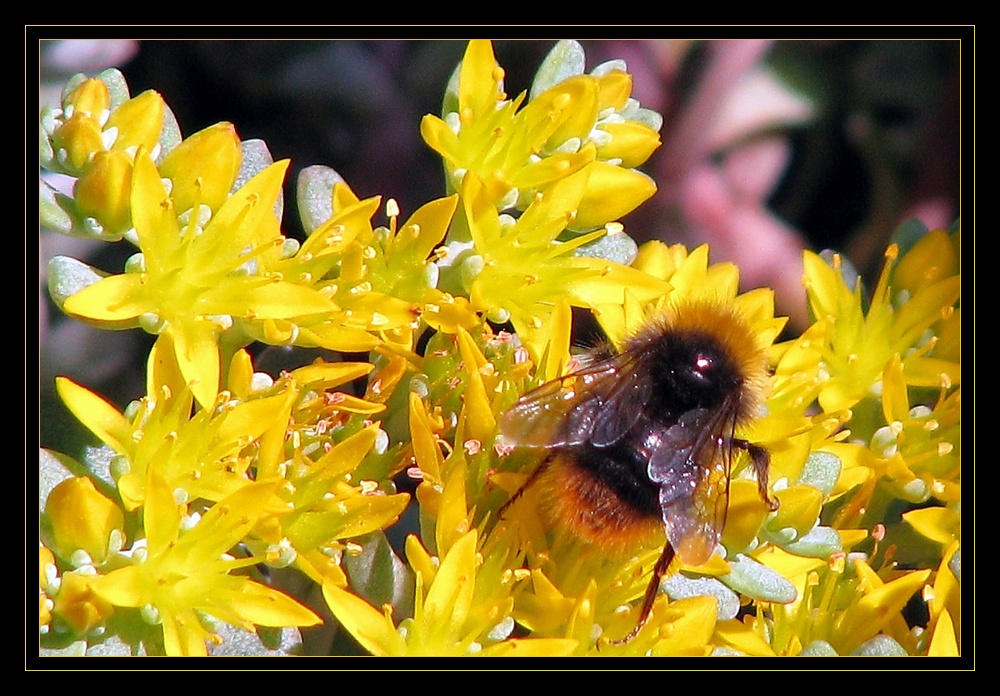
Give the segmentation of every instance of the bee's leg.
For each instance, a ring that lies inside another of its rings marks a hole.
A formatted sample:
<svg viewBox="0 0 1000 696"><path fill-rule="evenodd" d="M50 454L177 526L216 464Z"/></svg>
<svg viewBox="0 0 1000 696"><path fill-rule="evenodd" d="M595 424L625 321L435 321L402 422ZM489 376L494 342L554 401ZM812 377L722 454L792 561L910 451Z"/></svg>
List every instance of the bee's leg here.
<svg viewBox="0 0 1000 696"><path fill-rule="evenodd" d="M546 470L555 456L549 455L543 460L529 476L528 478L519 488L497 511L497 519L502 519L508 508L514 504L524 493L531 484L533 484L540 474Z"/></svg>
<svg viewBox="0 0 1000 696"><path fill-rule="evenodd" d="M620 639L608 641L614 645L623 645L629 642L638 634L649 619L653 605L661 583L667 572L669 566L675 555L675 550L668 541L654 568L652 577L646 589L639 617L636 625L629 634Z"/></svg>
<svg viewBox="0 0 1000 696"><path fill-rule="evenodd" d="M731 444L744 450L751 456L760 496L772 512L778 509L778 501L770 496L768 490L768 472L770 460L770 453L764 448L741 439L733 438Z"/></svg>

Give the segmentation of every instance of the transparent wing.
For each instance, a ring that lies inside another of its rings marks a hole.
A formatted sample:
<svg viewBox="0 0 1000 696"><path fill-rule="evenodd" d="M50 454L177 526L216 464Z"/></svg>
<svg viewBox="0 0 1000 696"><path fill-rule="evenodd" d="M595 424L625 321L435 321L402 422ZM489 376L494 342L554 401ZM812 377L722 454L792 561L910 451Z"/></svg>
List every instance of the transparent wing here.
<svg viewBox="0 0 1000 696"><path fill-rule="evenodd" d="M546 383L522 396L499 420L500 432L513 444L530 447L552 447L580 445L588 442L601 448L619 440L636 421L649 399L650 389L648 383L637 379L635 360L626 353L595 361L574 372Z"/></svg>
<svg viewBox="0 0 1000 696"><path fill-rule="evenodd" d="M693 565L701 564L709 559L720 539L727 513L729 478L733 451L732 438L736 403L730 398L720 409L696 409L683 414L677 423L661 432L650 457L648 472L652 481L658 484L660 505L668 539L684 562Z"/></svg>

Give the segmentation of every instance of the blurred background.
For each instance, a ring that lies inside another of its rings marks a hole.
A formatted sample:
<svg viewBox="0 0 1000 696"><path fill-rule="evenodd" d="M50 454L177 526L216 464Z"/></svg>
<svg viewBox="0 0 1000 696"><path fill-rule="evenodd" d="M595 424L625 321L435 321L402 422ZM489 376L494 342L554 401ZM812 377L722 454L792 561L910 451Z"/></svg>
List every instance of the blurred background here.
<svg viewBox="0 0 1000 696"><path fill-rule="evenodd" d="M735 261L742 269L743 290L766 285L776 290L778 311L790 317L792 330L804 328L807 318L801 286L801 250L839 250L867 278L878 271L891 233L902 221L915 216L930 228L950 226L959 215L960 42L956 40L818 41L643 41L584 41L588 70L607 59L624 58L634 79L633 97L663 115L662 146L642 168L658 183L658 194L623 221L626 232L639 241L712 245L712 261ZM445 193L438 157L420 141L419 122L424 113L439 113L444 88L466 45L461 41L42 41L40 105L57 103L64 80L78 71L93 75L110 66L122 70L133 94L157 89L175 113L185 136L224 119L235 124L241 139L263 138L275 159L293 160L285 191L285 234L302 237L293 202L297 171L316 163L336 168L361 198L378 194L398 200L404 218L422 204ZM107 271L119 272L132 247L67 238L41 231L39 319L42 445L59 450L72 417L61 413L51 385L55 375L68 375L121 406L144 393L142 363L153 338L139 331L113 333L91 329L60 314L46 294L45 261L58 253L73 256ZM553 41L496 41L493 46L511 97L526 89Z"/></svg>

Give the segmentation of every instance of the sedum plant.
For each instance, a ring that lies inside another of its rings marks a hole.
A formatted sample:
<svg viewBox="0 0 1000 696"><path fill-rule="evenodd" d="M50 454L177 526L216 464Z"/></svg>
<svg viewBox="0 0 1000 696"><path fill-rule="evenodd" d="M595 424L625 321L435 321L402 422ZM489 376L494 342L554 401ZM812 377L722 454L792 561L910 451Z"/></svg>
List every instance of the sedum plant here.
<svg viewBox="0 0 1000 696"><path fill-rule="evenodd" d="M68 453L40 450L39 641L43 654L276 654L360 651L377 655L959 655L961 647L961 400L959 230L901 229L870 293L840 256L806 253L804 279L813 323L798 337L776 343L784 326L769 288L739 294L739 269L711 261L709 250L652 242L637 248L618 220L656 192L654 181L637 169L659 145L660 117L631 98L631 77L621 60L587 69L579 43L556 43L527 93L509 97L489 41L471 41L447 88L440 115L424 116L419 131L444 164L446 192L414 211L401 211L393 199L361 198L329 167L305 168L297 181L297 211L308 236L301 243L282 233L282 186L288 166L226 122L184 137L167 104L152 90L133 97L117 70L69 80L59 105L41 111L39 138L42 169L71 177L71 191L60 192L40 178L40 219L44 229L136 248L122 269L108 271L65 256L48 262L48 292L66 315L106 330L142 329L155 337L144 367L145 393L121 410L84 385L59 377L57 394L101 446ZM677 564L661 587L648 624L627 644L609 641L630 632L660 546L630 548L617 557L600 554L544 514L538 491L526 487L522 502L498 514L538 460L498 438L498 420L522 393L571 369L571 307L590 311L614 344L673 301L700 297L740 308L767 349L773 373L765 413L744 436L769 448L775 511L762 504L747 462L733 465L727 522L717 553L699 567ZM326 356L273 375L255 369L254 348L261 345L324 349ZM916 624L904 617L916 602L924 612Z"/></svg>

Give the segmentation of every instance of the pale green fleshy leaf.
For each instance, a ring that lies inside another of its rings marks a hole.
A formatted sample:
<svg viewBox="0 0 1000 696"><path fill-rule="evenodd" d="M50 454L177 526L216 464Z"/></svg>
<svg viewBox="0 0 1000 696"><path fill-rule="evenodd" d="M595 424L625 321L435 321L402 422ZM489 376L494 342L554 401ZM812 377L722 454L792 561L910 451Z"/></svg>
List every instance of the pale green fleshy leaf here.
<svg viewBox="0 0 1000 696"><path fill-rule="evenodd" d="M811 452L799 477L798 482L810 485L821 491L825 499L831 494L839 478L842 467L840 459L837 455L826 452Z"/></svg>
<svg viewBox="0 0 1000 696"><path fill-rule="evenodd" d="M789 581L773 570L753 559L742 554L737 554L734 559L729 560L730 568L730 573L718 579L736 592L758 600L786 604L794 601L797 595L795 587Z"/></svg>
<svg viewBox="0 0 1000 696"><path fill-rule="evenodd" d="M396 555L383 531L376 531L354 540L361 545L363 550L361 554L345 554L343 558L344 569L348 575L352 589L374 606L381 606L387 602L395 608L393 614L397 621L412 616L415 579L412 570Z"/></svg>
<svg viewBox="0 0 1000 696"><path fill-rule="evenodd" d="M110 100L110 110L115 110L130 99L130 95L128 86L123 74L116 68L108 68L97 75L97 78L104 82L108 89Z"/></svg>
<svg viewBox="0 0 1000 696"><path fill-rule="evenodd" d="M580 246L574 252L574 256L583 256L603 259L616 262L625 266L631 266L638 254L638 247L635 241L627 234L621 232L605 235L594 241Z"/></svg>
<svg viewBox="0 0 1000 696"><path fill-rule="evenodd" d="M827 641L821 640L815 640L804 647L798 656L805 657L837 657L838 653Z"/></svg>
<svg viewBox="0 0 1000 696"><path fill-rule="evenodd" d="M443 119L447 113L458 112L459 106L458 92L461 70L461 62L459 62L451 74L446 86L442 102L442 109L440 115Z"/></svg>
<svg viewBox="0 0 1000 696"><path fill-rule="evenodd" d="M241 165L232 189L234 193L256 175L275 162L265 142L259 139L251 139L240 142L242 155ZM281 220L283 212L283 195L279 188L278 196L273 208L277 219Z"/></svg>
<svg viewBox="0 0 1000 696"><path fill-rule="evenodd" d="M910 250L921 238L927 234L928 229L924 223L917 219L913 218L904 221L893 231L891 241L899 246L900 250L900 257Z"/></svg>
<svg viewBox="0 0 1000 696"><path fill-rule="evenodd" d="M908 654L905 649L895 640L889 636L883 634L879 634L868 640L853 652L851 656L882 657L906 657Z"/></svg>
<svg viewBox="0 0 1000 696"><path fill-rule="evenodd" d="M215 657L221 656L228 657L262 656L275 657L301 654L302 648L302 636L299 629L292 627L277 629L262 626L254 633L224 622L219 622L215 631L222 639L220 644L209 644L209 655Z"/></svg>
<svg viewBox="0 0 1000 696"><path fill-rule="evenodd" d="M948 564L949 568L959 582L961 582L961 548L958 548L953 555Z"/></svg>
<svg viewBox="0 0 1000 696"><path fill-rule="evenodd" d="M134 644L125 641L118 635L110 635L98 643L94 643L87 647L86 656L101 657L114 657L147 656L146 644L135 636L129 635L130 639L134 640Z"/></svg>
<svg viewBox="0 0 1000 696"><path fill-rule="evenodd" d="M843 550L842 542L838 532L830 527L817 526L795 541L780 545L787 551L798 556L814 558L826 558Z"/></svg>
<svg viewBox="0 0 1000 696"><path fill-rule="evenodd" d="M548 89L571 77L583 74L585 69L585 51L579 42L572 40L561 40L550 51L537 70L529 94L529 98L534 99Z"/></svg>
<svg viewBox="0 0 1000 696"><path fill-rule="evenodd" d="M699 596L710 596L715 598L718 604L718 621L735 618L740 608L740 597L717 579L709 577L702 577L692 578L682 574L677 574L668 578L663 584L663 589L672 600L677 600Z"/></svg>
<svg viewBox="0 0 1000 696"><path fill-rule="evenodd" d="M39 648L39 655L42 657L84 657L87 653L87 642L83 640L79 640L60 648Z"/></svg>
<svg viewBox="0 0 1000 696"><path fill-rule="evenodd" d="M42 511L49 494L54 487L63 481L77 475L81 475L83 467L69 456L42 448L39 451L39 511Z"/></svg>
<svg viewBox="0 0 1000 696"><path fill-rule="evenodd" d="M638 122L648 126L658 133L661 129L663 124L663 116L658 112L654 110L640 107L632 116L630 120Z"/></svg>
<svg viewBox="0 0 1000 696"><path fill-rule="evenodd" d="M627 63L622 59L612 59L599 64L592 69L590 73L593 76L600 77L615 71L628 72Z"/></svg>
<svg viewBox="0 0 1000 696"><path fill-rule="evenodd" d="M296 195L299 217L307 234L311 233L326 222L333 216L332 201L332 190L337 183L345 183L343 177L332 168L320 164L304 168L299 174L296 189Z"/></svg>
<svg viewBox="0 0 1000 696"><path fill-rule="evenodd" d="M157 166L161 163L164 157L172 151L182 142L183 138L178 121L175 115L168 105L164 104L163 121L159 142L160 146L160 153L156 160Z"/></svg>
<svg viewBox="0 0 1000 696"><path fill-rule="evenodd" d="M43 124L47 117L51 120L51 109L41 112L39 127L39 165L51 170L58 165L54 165L54 152L50 138Z"/></svg>
<svg viewBox="0 0 1000 696"><path fill-rule="evenodd" d="M67 98L77 87L88 79L88 76L83 73L77 73L68 78L62 90L60 98L61 104L65 104Z"/></svg>
<svg viewBox="0 0 1000 696"><path fill-rule="evenodd" d="M39 183L39 222L42 227L67 235L72 234L74 226L73 218L60 203L66 198L40 178Z"/></svg>
<svg viewBox="0 0 1000 696"><path fill-rule="evenodd" d="M96 269L72 257L60 256L54 256L47 265L47 278L50 295L61 310L66 299L83 289L101 280L104 276Z"/></svg>

